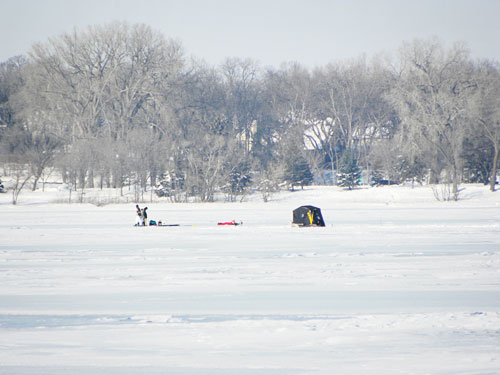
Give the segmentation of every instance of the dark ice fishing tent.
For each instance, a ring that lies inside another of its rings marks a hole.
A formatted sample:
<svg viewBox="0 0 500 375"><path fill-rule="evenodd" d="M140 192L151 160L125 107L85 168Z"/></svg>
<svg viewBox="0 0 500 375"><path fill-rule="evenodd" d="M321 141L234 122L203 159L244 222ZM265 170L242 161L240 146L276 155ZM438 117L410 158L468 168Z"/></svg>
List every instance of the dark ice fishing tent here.
<svg viewBox="0 0 500 375"><path fill-rule="evenodd" d="M300 226L319 226L324 227L325 225L320 209L316 207L312 206L301 206L293 211L293 224Z"/></svg>

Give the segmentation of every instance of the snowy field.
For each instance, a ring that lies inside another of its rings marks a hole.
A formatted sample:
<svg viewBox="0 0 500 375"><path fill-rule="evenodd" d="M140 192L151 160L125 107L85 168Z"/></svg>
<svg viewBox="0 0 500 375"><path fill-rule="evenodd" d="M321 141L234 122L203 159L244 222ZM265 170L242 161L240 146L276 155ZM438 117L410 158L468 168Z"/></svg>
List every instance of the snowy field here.
<svg viewBox="0 0 500 375"><path fill-rule="evenodd" d="M312 187L296 192L283 192L264 204L258 195L242 203L185 204L147 203L150 218L183 225L178 227L135 227L134 203L101 206L53 203L62 200L62 192L22 193L17 206L10 205L11 194L0 194L0 374L216 375L361 374L500 374L500 192L491 193L482 185L465 186L460 202L437 202L430 187L384 187L346 191L333 187ZM293 209L305 203L321 207L327 228L299 228L290 226ZM217 221L244 221L241 227L218 227Z"/></svg>

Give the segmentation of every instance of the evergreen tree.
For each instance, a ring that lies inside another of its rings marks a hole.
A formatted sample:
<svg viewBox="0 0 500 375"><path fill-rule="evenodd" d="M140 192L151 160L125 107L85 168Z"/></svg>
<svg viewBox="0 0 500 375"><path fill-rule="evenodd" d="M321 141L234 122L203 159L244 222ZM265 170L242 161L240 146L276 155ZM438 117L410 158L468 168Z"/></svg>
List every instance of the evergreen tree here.
<svg viewBox="0 0 500 375"><path fill-rule="evenodd" d="M383 176L381 172L378 170L374 170L371 172L370 181L371 186L378 186L380 185L382 180L383 180Z"/></svg>
<svg viewBox="0 0 500 375"><path fill-rule="evenodd" d="M395 176L397 181L401 182L408 181L421 183L425 180L426 169L424 163L418 158L414 158L414 160L410 160L403 157L399 157L398 164L398 170Z"/></svg>
<svg viewBox="0 0 500 375"><path fill-rule="evenodd" d="M229 172L227 184L222 188L228 195L230 200L234 201L236 196L241 195L245 195L252 183L250 165L247 161L243 161L236 166L231 170Z"/></svg>
<svg viewBox="0 0 500 375"><path fill-rule="evenodd" d="M291 158L286 162L284 174L283 178L291 187L292 192L295 186L299 186L303 187L311 184L313 180L313 176L310 169L309 165L303 156L298 155Z"/></svg>
<svg viewBox="0 0 500 375"><path fill-rule="evenodd" d="M350 191L354 187L360 185L361 171L356 162L351 152L344 152L340 165L340 169L337 175L338 179L338 184L343 187L348 187Z"/></svg>

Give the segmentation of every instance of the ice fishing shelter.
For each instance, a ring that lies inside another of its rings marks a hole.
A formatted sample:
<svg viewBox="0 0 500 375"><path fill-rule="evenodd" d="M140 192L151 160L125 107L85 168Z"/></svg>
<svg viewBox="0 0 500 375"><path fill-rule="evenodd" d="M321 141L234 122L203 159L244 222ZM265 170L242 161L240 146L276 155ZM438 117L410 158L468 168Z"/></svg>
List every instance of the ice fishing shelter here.
<svg viewBox="0 0 500 375"><path fill-rule="evenodd" d="M300 226L319 226L324 227L325 225L321 212L321 211L318 207L310 206L301 206L293 211L293 220L292 224Z"/></svg>

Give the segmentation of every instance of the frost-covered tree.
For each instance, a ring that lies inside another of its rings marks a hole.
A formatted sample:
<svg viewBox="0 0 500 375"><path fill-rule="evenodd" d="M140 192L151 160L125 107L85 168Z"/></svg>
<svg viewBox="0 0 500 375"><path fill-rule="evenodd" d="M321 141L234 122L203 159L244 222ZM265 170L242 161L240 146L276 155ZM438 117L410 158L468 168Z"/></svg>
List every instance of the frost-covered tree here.
<svg viewBox="0 0 500 375"><path fill-rule="evenodd" d="M479 131L490 143L492 158L490 165L490 169L489 182L491 191L495 191L496 177L496 172L498 167L500 154L500 68L498 64L483 62L479 67L476 77L478 88L475 98L474 107L475 116L477 120L477 127Z"/></svg>
<svg viewBox="0 0 500 375"><path fill-rule="evenodd" d="M143 122L144 112L150 110L155 101L161 98L159 91L167 88L182 66L182 52L178 43L166 39L161 35L145 25L129 25L125 23L114 23L109 25L89 27L83 31L75 29L72 33L65 33L44 43L34 43L30 56L33 67L30 81L38 92L33 92L44 97L46 103L50 103L53 110L63 112L68 116L66 126L70 125L65 131L70 139L100 135L116 139L121 138L133 126L150 126Z"/></svg>
<svg viewBox="0 0 500 375"><path fill-rule="evenodd" d="M364 57L344 63L329 64L324 68L315 70L314 78L316 90L314 96L315 117L327 125L328 137L323 137L327 142L321 147L327 153L332 165L339 165L339 160L344 150L352 150L360 163L367 164L367 156L370 151L372 144L392 131L394 116L394 109L383 99L393 83L393 77L380 61L368 63Z"/></svg>
<svg viewBox="0 0 500 375"><path fill-rule="evenodd" d="M188 166L186 176L186 188L188 194L198 196L202 202L214 202L216 190L224 184L223 170L226 163L232 154L228 150L231 145L230 140L222 135L206 134L200 134L199 137L195 138L188 144L186 149Z"/></svg>
<svg viewBox="0 0 500 375"><path fill-rule="evenodd" d="M402 122L401 131L405 134L407 143L409 147L416 145L421 148L421 153L433 156L436 161L441 161L446 169L447 181L451 181L453 199L458 200L458 187L462 165L462 154L464 140L470 128L469 108L474 86L471 77L471 67L468 50L462 45L457 44L447 51L437 39L419 40L404 45L401 51L401 78L390 94L391 102L397 109ZM434 172L439 175L442 171L438 170Z"/></svg>
<svg viewBox="0 0 500 375"><path fill-rule="evenodd" d="M259 71L257 63L249 59L244 60L235 58L229 58L224 61L220 68L224 92L224 104L222 108L232 131L238 139L245 154L249 154L253 148L253 144L257 141L256 136L256 124L262 122L263 113L262 88L259 81Z"/></svg>
<svg viewBox="0 0 500 375"><path fill-rule="evenodd" d="M35 43L30 52L30 65L25 71L25 85L19 95L18 103L28 103L28 105L20 105L18 110L24 124L48 130L66 143L67 153L75 154L75 148L84 153L85 148L78 146L83 143L104 148L96 153L94 149L82 159L87 164L78 166L79 184L92 187L95 174L111 173L114 167L114 158L105 157L106 147L118 142L129 142L129 133L138 129L159 133L158 137L165 136L176 121L172 108L175 104L177 84L184 63L181 46L145 25L121 23L113 23L105 26L94 26L60 35L44 43ZM138 169L149 175L153 183L157 173L161 174L160 168L148 157ZM144 152L157 153L156 147L148 147ZM76 167L75 163L68 164Z"/></svg>
<svg viewBox="0 0 500 375"><path fill-rule="evenodd" d="M280 190L280 180L281 176L279 172L278 173L278 168L273 165L267 169L262 171L258 176L256 180L256 185L261 195L264 202L268 202L272 198L273 194Z"/></svg>

